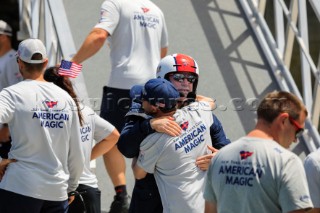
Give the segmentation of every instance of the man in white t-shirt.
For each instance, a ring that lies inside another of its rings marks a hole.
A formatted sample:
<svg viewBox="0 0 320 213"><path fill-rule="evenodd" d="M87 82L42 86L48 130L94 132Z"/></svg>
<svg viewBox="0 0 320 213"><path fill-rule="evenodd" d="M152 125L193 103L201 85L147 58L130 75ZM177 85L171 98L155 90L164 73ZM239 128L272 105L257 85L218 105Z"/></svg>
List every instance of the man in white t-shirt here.
<svg viewBox="0 0 320 213"><path fill-rule="evenodd" d="M163 13L151 0L105 0L102 4L100 12L100 20L91 31L76 54L71 60L80 64L98 52L107 39L107 41L110 48L111 72L107 85L103 88L103 93L100 116L108 121L116 127L120 133L125 123L125 116L128 111L131 102L129 92L134 85L142 85L148 80L156 77L156 69L160 59L167 54L168 40L167 30ZM124 168L115 177L122 177L114 181L116 194L115 199L111 207L110 213L116 213L120 211L127 212L127 206ZM120 160L115 160L115 162L120 162Z"/></svg>
<svg viewBox="0 0 320 213"><path fill-rule="evenodd" d="M12 47L11 41L12 35L12 29L10 25L4 21L0 19L0 92L4 88L19 82L23 79L22 78L18 66L16 62L16 51ZM8 130L7 125L0 124L0 156L7 159L7 154L11 146L10 141L10 135Z"/></svg>
<svg viewBox="0 0 320 213"><path fill-rule="evenodd" d="M221 213L226 212L249 213L292 213L305 212L313 207L310 197L305 172L300 158L293 153L287 150L292 142L296 142L303 130L308 112L300 99L293 94L282 91L276 91L267 94L261 102L257 110L258 121L255 128L246 136L222 148L212 160L207 175L207 179L204 196L206 200L206 213Z"/></svg>
<svg viewBox="0 0 320 213"><path fill-rule="evenodd" d="M0 123L8 123L12 139L12 146L9 153L9 159L14 159L18 162L10 163L5 170L0 171L4 174L0 183L0 213L27 213L31 212L35 213L56 211L57 212L67 212L68 206L68 192L74 191L77 187L79 178L83 170L84 159L81 148L80 125L74 100L63 90L52 83L46 82L43 77L43 73L47 65L48 61L45 47L39 39L26 39L19 44L17 55L17 61L21 73L25 80L9 87L3 89L0 93Z"/></svg>
<svg viewBox="0 0 320 213"><path fill-rule="evenodd" d="M208 145L211 145L210 131L210 127L213 122L212 112L213 104L213 100L211 103L205 102L196 102L178 110L175 108L180 95L177 89L168 81L164 79L158 78L149 80L145 85L142 96L142 104L146 113L156 118L164 116L173 116L175 120L180 126L182 130L182 134L176 137L172 137L164 133L154 133L146 137L140 145L140 152L137 162L133 164L133 169L136 180L142 179L149 173L153 173L157 183L163 207L163 212L183 212L194 213L203 212L205 203L203 197L205 171L202 171L196 164L196 159L201 156L208 154Z"/></svg>

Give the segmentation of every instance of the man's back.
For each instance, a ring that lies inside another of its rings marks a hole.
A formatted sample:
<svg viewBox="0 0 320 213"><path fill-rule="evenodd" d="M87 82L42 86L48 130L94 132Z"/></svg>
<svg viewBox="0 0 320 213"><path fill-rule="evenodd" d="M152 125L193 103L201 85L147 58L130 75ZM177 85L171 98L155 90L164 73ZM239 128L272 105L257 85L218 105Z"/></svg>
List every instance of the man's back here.
<svg viewBox="0 0 320 213"><path fill-rule="evenodd" d="M26 80L3 90L0 94L1 99L0 104L0 123L8 123L12 139L12 147L9 154L9 158L16 159L16 163L9 166L0 184L1 188L6 190L40 199L51 200L63 200L67 199L66 191L68 187L74 190L78 182L72 179L79 177L82 172L83 167L82 162L83 160L81 152L80 143L79 121L76 112L74 103L71 97L64 91L51 83L31 80ZM71 178L68 185L69 174Z"/></svg>
<svg viewBox="0 0 320 213"><path fill-rule="evenodd" d="M112 66L112 70L108 86L114 88L129 89L133 86L139 84L143 84L148 80L156 77L156 68L160 59L160 51L162 47L167 47L168 43L167 32L164 17L162 12L155 4L148 0L139 0L135 1L129 0L107 0L102 5L101 19L95 28L101 28L107 31L110 35L108 42L111 49L110 54Z"/></svg>
<svg viewBox="0 0 320 213"><path fill-rule="evenodd" d="M154 173L160 193L163 205L164 212L203 212L204 208L203 190L204 188L204 178L206 173L198 168L195 163L197 157L202 156L208 152L207 145L211 144L209 128L213 121L210 110L196 110L197 106L204 103L198 102L177 111L174 115L176 120L182 128L183 132L179 137L171 137L162 133L155 133L150 135L142 142L138 165L150 173Z"/></svg>
<svg viewBox="0 0 320 213"><path fill-rule="evenodd" d="M226 212L253 213L257 212L266 213L288 212L296 209L296 205L305 208L309 207L309 198L307 189L307 184L304 180L305 175L301 160L294 154L282 147L275 141L251 137L243 137L220 150L213 160L208 172L208 180L205 193L206 199L215 201L218 205L218 213ZM229 205L234 202L238 205Z"/></svg>

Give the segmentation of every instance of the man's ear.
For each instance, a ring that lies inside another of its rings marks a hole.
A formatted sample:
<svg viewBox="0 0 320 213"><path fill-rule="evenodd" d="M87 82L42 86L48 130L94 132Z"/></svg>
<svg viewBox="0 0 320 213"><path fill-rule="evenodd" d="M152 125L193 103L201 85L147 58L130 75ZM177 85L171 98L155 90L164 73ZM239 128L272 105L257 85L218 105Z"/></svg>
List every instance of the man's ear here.
<svg viewBox="0 0 320 213"><path fill-rule="evenodd" d="M157 106L151 105L151 110L152 108L151 112L153 113L157 113L159 109L158 108Z"/></svg>
<svg viewBox="0 0 320 213"><path fill-rule="evenodd" d="M279 119L279 120L283 125L287 119L288 119L289 115L288 113L281 113L279 114L277 119Z"/></svg>

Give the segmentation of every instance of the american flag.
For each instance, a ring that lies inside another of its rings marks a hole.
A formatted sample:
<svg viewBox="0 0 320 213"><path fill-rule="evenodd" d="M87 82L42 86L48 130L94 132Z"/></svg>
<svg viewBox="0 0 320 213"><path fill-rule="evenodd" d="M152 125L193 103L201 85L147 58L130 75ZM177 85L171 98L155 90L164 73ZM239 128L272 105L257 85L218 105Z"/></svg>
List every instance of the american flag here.
<svg viewBox="0 0 320 213"><path fill-rule="evenodd" d="M64 60L62 60L60 66L58 70L58 74L62 76L68 76L66 77L76 78L81 71L82 67L82 65L81 64L77 64L73 62Z"/></svg>

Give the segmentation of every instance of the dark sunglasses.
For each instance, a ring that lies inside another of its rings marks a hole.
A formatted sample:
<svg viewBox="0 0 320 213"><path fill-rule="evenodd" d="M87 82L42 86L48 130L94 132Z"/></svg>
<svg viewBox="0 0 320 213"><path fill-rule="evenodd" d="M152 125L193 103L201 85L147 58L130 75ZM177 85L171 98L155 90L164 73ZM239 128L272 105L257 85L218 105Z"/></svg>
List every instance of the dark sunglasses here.
<svg viewBox="0 0 320 213"><path fill-rule="evenodd" d="M175 73L170 75L171 76L172 76L175 81L182 82L185 80L183 79L187 79L188 82L193 83L197 80L197 76L191 74Z"/></svg>
<svg viewBox="0 0 320 213"><path fill-rule="evenodd" d="M302 136L303 132L304 132L304 128L302 128L298 122L294 120L291 116L289 116L289 120L292 125L296 128L295 137L297 138L301 136Z"/></svg>

